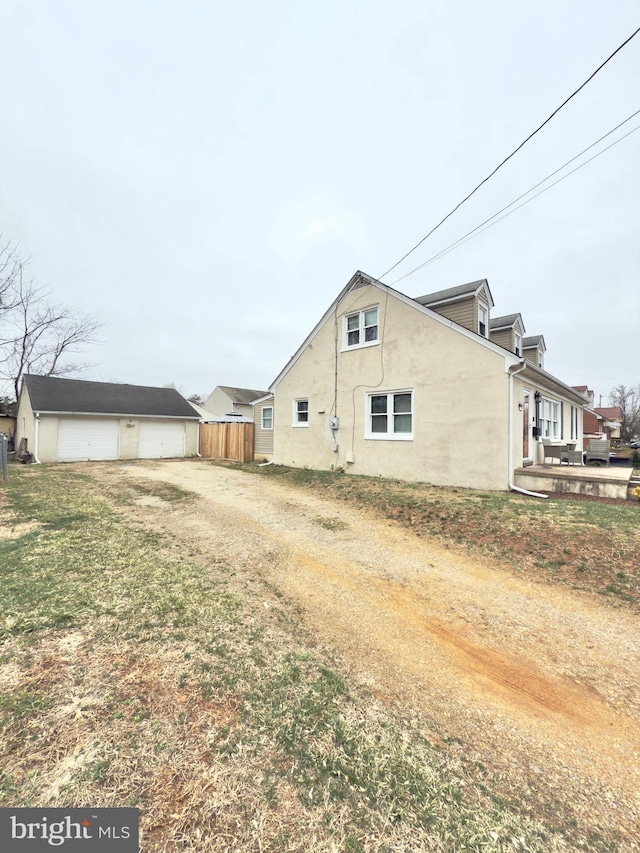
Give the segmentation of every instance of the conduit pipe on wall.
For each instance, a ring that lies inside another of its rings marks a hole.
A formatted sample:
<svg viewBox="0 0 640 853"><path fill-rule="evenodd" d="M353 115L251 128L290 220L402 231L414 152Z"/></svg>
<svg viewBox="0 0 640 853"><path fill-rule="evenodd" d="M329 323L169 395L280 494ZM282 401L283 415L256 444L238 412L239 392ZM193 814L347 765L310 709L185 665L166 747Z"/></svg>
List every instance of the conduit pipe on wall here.
<svg viewBox="0 0 640 853"><path fill-rule="evenodd" d="M508 484L509 490L529 496L548 499L548 495L523 489L514 485L512 481L513 467L513 378L525 369L526 365L523 361L520 365L516 365L517 369L512 372L511 366L507 369L509 380L508 425Z"/></svg>
<svg viewBox="0 0 640 853"><path fill-rule="evenodd" d="M35 420L34 443L34 461L38 464L42 464L38 457L39 445L39 414L37 411L35 414Z"/></svg>

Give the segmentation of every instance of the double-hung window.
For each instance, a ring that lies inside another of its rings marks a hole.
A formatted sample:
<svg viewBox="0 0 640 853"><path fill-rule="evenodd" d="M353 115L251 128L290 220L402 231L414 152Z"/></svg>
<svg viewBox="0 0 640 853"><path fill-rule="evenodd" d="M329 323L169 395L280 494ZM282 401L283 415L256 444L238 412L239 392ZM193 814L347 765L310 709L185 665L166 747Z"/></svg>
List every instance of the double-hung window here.
<svg viewBox="0 0 640 853"><path fill-rule="evenodd" d="M293 426L308 426L309 414L309 401L306 399L298 399L294 401L293 422Z"/></svg>
<svg viewBox="0 0 640 853"><path fill-rule="evenodd" d="M542 398L540 405L540 420L542 431L542 438L560 439L560 423L559 418L560 406L558 402Z"/></svg>
<svg viewBox="0 0 640 853"><path fill-rule="evenodd" d="M407 440L413 439L413 391L409 390L367 394L367 425L365 437L371 439L384 439Z"/></svg>
<svg viewBox="0 0 640 853"><path fill-rule="evenodd" d="M522 336L517 332L515 332L515 345L514 349L515 351L515 355L519 357L522 355Z"/></svg>
<svg viewBox="0 0 640 853"><path fill-rule="evenodd" d="M264 430L269 430L273 429L273 407L268 407L264 406L261 411L261 428Z"/></svg>
<svg viewBox="0 0 640 853"><path fill-rule="evenodd" d="M349 314L344 317L344 326L343 347L346 349L367 346L377 344L379 339L378 328L378 307L373 307L368 309Z"/></svg>
<svg viewBox="0 0 640 853"><path fill-rule="evenodd" d="M571 440L577 440L578 436L578 411L577 407L571 406L571 434L570 436Z"/></svg>
<svg viewBox="0 0 640 853"><path fill-rule="evenodd" d="M478 303L478 332L481 336L486 338L488 336L487 332L488 328L488 309L483 303Z"/></svg>

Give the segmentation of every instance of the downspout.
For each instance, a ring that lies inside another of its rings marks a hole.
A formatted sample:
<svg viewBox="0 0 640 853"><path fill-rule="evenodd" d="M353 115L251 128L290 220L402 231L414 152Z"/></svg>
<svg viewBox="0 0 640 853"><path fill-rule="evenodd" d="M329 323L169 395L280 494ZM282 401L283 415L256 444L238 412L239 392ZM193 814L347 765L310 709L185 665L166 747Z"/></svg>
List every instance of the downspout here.
<svg viewBox="0 0 640 853"><path fill-rule="evenodd" d="M33 453L35 463L42 464L38 457L39 443L39 412L35 412L35 420L34 443L34 455Z"/></svg>
<svg viewBox="0 0 640 853"><path fill-rule="evenodd" d="M541 498L548 498L548 495L523 489L515 486L512 481L513 463L513 377L524 371L526 364L522 363L518 368L512 372L510 367L508 368L509 386L508 421L508 484L509 490L529 496Z"/></svg>
<svg viewBox="0 0 640 853"><path fill-rule="evenodd" d="M197 436L197 441L196 456L200 458L202 458L199 450L200 444L200 425L201 421L198 421Z"/></svg>

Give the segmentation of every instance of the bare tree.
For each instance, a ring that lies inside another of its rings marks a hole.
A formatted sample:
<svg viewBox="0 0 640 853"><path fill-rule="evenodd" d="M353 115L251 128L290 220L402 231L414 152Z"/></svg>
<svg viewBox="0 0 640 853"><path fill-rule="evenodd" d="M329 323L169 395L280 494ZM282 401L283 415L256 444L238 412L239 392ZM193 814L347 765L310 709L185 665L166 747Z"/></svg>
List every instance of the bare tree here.
<svg viewBox="0 0 640 853"><path fill-rule="evenodd" d="M17 255L10 241L3 242L2 234L0 237L0 322L3 313L8 311L14 306L15 302L14 292L22 280L24 263Z"/></svg>
<svg viewBox="0 0 640 853"><path fill-rule="evenodd" d="M10 384L17 400L22 377L26 372L49 376L64 376L86 368L89 364L68 362L67 357L82 350L86 345L97 342L96 333L102 325L95 317L65 306L51 303L48 291L24 279L24 264L7 245L0 249L0 378Z"/></svg>
<svg viewBox="0 0 640 853"><path fill-rule="evenodd" d="M628 388L624 385L620 385L614 388L610 393L609 397L611 405L619 407L621 412L621 438L625 441L629 441L640 432L640 384Z"/></svg>

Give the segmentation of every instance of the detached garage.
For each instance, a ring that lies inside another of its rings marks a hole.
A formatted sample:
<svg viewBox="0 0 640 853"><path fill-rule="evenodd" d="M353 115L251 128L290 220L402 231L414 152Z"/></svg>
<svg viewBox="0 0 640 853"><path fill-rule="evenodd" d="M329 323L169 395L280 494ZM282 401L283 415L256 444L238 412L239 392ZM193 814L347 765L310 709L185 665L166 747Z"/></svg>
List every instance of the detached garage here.
<svg viewBox="0 0 640 853"><path fill-rule="evenodd" d="M21 388L16 429L18 442L24 440L28 449L39 462L93 461L143 458L153 459L195 456L198 450L198 413L175 389L150 387L26 375Z"/></svg>

